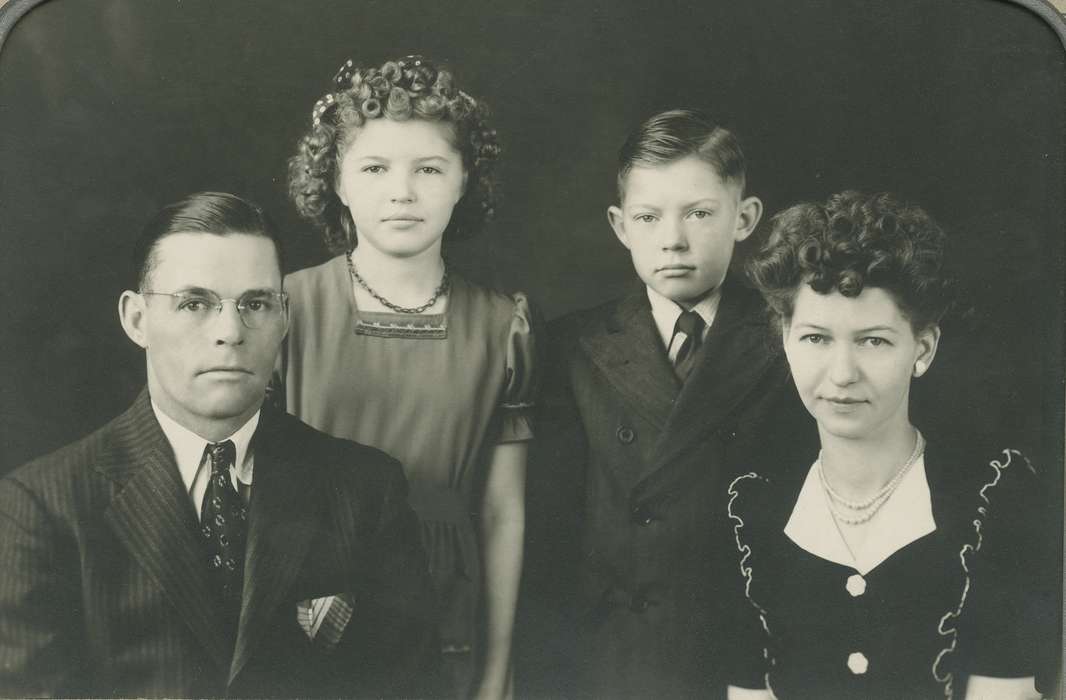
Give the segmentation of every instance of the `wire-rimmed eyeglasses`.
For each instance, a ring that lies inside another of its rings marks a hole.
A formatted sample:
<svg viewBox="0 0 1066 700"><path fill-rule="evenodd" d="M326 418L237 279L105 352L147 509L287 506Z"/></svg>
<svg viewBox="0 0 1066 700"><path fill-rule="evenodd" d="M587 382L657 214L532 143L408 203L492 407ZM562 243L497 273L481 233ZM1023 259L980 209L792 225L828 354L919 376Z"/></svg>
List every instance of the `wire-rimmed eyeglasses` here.
<svg viewBox="0 0 1066 700"><path fill-rule="evenodd" d="M204 322L211 318L211 311L221 314L225 302L233 302L240 318L247 328L256 329L280 322L285 318L288 310L288 295L284 292L275 292L267 290L255 290L244 293L240 298L222 298L212 290L199 289L179 292L165 292L150 290L141 290L141 295L167 296L173 298L172 311L194 322Z"/></svg>

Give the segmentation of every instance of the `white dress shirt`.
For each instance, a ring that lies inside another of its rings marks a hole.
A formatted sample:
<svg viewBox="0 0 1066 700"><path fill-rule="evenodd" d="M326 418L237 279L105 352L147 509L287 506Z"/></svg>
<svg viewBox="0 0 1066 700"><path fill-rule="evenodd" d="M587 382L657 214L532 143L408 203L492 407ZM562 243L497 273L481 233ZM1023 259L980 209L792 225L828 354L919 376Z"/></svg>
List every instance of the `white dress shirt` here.
<svg viewBox="0 0 1066 700"><path fill-rule="evenodd" d="M678 319L685 309L673 301L662 295L650 287L646 287L653 318L671 363L675 365L677 356L683 343L687 339L687 335L681 331L674 333L675 327ZM712 294L693 306L691 310L695 311L703 320L705 324L700 341L704 340L715 318L721 298L720 288L716 288Z"/></svg>
<svg viewBox="0 0 1066 700"><path fill-rule="evenodd" d="M211 443L178 423L170 417L153 401L151 405L157 419L173 450L180 474L198 518L201 514L202 503L211 471L210 462L205 452L206 446ZM248 504L253 476L254 459L249 445L259 422L260 412L257 411L249 420L230 436L219 441L231 440L236 448L235 464L230 466L230 474L234 487Z"/></svg>

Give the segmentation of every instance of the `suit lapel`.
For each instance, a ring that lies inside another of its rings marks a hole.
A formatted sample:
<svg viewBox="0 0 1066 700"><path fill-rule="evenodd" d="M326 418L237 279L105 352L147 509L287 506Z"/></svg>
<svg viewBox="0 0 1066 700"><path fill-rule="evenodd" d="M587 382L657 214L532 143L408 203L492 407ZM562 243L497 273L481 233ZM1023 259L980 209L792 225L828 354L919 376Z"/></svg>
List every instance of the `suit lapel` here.
<svg viewBox="0 0 1066 700"><path fill-rule="evenodd" d="M98 463L97 468L121 486L104 514L104 518L132 557L160 586L197 639L223 668L230 659L233 645L220 623L218 595L210 581L196 517L176 465L172 451L152 411L148 394L145 390L131 408L117 423L117 449Z"/></svg>
<svg viewBox="0 0 1066 700"><path fill-rule="evenodd" d="M645 479L652 476L694 445L721 429L730 427L728 423L739 404L745 400L773 365L774 356L767 318L757 297L749 291L730 282L723 289L723 297L717 314L701 350L701 357L682 388L655 450L657 458L644 475Z"/></svg>
<svg viewBox="0 0 1066 700"><path fill-rule="evenodd" d="M643 290L620 301L604 324L581 338L581 343L594 364L602 370L604 376L630 409L641 415L659 429L664 427L673 408L679 387L654 323L646 294Z"/></svg>
<svg viewBox="0 0 1066 700"><path fill-rule="evenodd" d="M295 624L297 603L288 594L307 557L310 543L319 526L319 514L313 511L308 496L327 487L317 485L315 476L321 473L312 464L298 459L294 452L286 449L286 437L293 437L285 432L281 417L265 407L253 443L255 464L250 509L243 598L237 641L229 676L231 684L250 657L273 617L279 604L285 601L293 603L291 614Z"/></svg>

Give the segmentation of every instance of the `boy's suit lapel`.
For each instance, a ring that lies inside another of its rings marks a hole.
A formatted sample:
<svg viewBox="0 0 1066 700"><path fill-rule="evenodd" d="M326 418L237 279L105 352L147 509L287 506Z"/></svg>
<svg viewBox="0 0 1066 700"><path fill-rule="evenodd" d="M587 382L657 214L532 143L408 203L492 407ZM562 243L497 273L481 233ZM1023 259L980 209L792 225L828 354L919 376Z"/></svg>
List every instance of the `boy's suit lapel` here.
<svg viewBox="0 0 1066 700"><path fill-rule="evenodd" d="M117 484L118 489L103 517L129 553L164 591L194 635L223 670L229 662L234 643L221 626L219 594L211 584L196 517L174 459L172 450L153 413L146 389L116 424L115 450L104 454L95 468Z"/></svg>
<svg viewBox="0 0 1066 700"><path fill-rule="evenodd" d="M310 496L321 488L315 481L320 472L313 468L313 459L305 462L286 450L284 425L269 407L264 407L253 443L255 466L250 507L243 596L237 640L229 675L230 684L242 670L274 616L279 604L291 602L294 625L296 617L296 601L289 595L294 581L303 568L314 536L320 531L319 515L312 507Z"/></svg>
<svg viewBox="0 0 1066 700"><path fill-rule="evenodd" d="M641 415L660 430L666 425L678 394L678 382L667 357L653 320L646 292L642 290L621 300L602 326L583 336L581 342L592 361L599 367L603 375L631 410Z"/></svg>
<svg viewBox="0 0 1066 700"><path fill-rule="evenodd" d="M729 422L737 406L748 397L774 363L768 321L761 302L755 294L727 280L718 312L701 349L701 357L682 388L654 452L657 456L637 486L636 495L654 492L677 478L674 472L686 468L685 461L676 459L685 451L716 433L734 428Z"/></svg>

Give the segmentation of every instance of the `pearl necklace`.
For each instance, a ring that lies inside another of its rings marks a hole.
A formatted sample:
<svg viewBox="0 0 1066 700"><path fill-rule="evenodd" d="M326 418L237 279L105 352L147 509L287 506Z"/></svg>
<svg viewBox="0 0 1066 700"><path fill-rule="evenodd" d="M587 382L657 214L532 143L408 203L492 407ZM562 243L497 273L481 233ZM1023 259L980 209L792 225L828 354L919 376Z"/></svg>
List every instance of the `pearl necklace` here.
<svg viewBox="0 0 1066 700"><path fill-rule="evenodd" d="M875 494L870 498L861 502L850 501L836 492L829 483L823 468L820 453L818 459L818 475L824 490L828 497L827 501L834 518L849 525L858 525L869 521L874 517L897 489L905 476L924 451L925 441L920 431L916 431L915 447L909 458L889 481ZM840 508L855 512L850 515Z"/></svg>
<svg viewBox="0 0 1066 700"><path fill-rule="evenodd" d="M440 283L429 300L418 307L404 307L391 302L371 288L368 284L358 273L353 263L351 250L346 253L347 264L351 277L366 291L375 299L384 306L395 312L406 314L419 314L432 307L441 296L447 293L450 287L450 281L446 266Z"/></svg>

